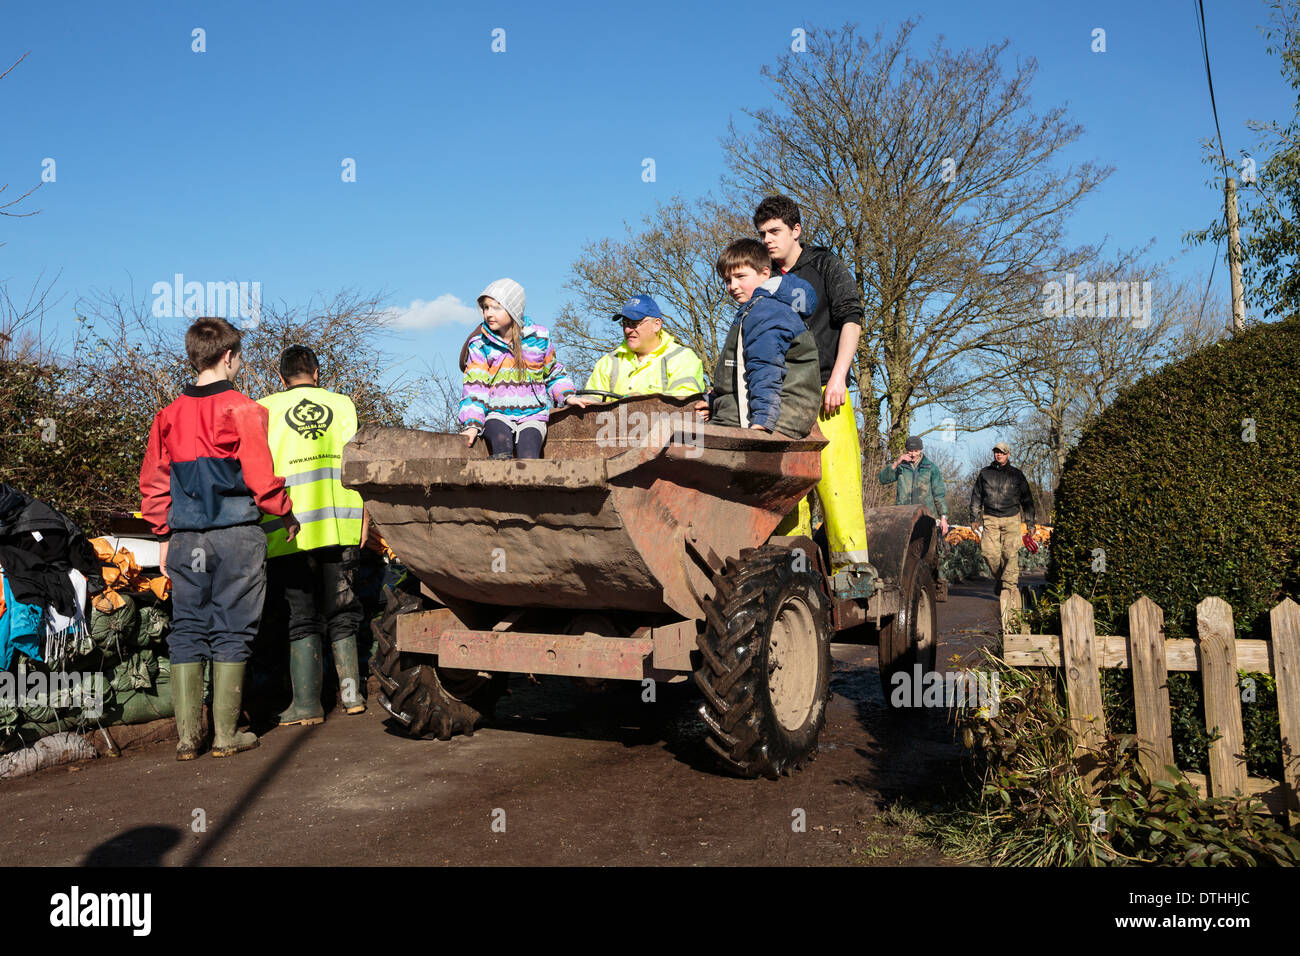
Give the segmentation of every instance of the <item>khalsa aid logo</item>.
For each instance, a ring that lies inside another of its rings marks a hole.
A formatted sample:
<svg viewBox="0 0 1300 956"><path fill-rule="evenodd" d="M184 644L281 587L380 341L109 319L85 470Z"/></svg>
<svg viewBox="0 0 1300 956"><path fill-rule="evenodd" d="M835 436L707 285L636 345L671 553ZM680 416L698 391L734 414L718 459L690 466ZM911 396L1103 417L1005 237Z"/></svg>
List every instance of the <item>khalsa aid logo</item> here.
<svg viewBox="0 0 1300 956"><path fill-rule="evenodd" d="M313 402L309 399L304 399L285 412L285 422L301 436L313 440L321 438L329 428L333 419L332 410L327 406Z"/></svg>

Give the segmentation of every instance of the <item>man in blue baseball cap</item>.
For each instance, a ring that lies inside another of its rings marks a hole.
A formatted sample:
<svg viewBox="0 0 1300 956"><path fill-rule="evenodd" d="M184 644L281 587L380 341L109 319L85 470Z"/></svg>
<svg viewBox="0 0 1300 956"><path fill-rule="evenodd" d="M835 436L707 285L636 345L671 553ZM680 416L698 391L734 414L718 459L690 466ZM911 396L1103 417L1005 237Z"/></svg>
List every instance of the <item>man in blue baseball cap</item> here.
<svg viewBox="0 0 1300 956"><path fill-rule="evenodd" d="M651 295L639 294L629 299L613 317L621 326L625 340L620 346L597 361L585 389L608 392L620 396L652 394L694 395L705 391L705 379L701 360L691 349L677 343L672 334L663 329L663 313Z"/></svg>

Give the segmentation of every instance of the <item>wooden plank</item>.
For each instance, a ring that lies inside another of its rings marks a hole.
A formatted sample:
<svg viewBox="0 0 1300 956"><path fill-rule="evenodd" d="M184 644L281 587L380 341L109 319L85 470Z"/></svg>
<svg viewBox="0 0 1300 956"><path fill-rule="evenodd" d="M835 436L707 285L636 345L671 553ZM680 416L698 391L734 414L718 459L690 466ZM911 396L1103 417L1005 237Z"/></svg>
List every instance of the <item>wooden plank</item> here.
<svg viewBox="0 0 1300 956"><path fill-rule="evenodd" d="M1283 791L1283 786L1269 779L1252 777L1247 777L1243 791L1244 795L1259 798L1270 813L1276 816L1283 816L1285 809L1285 797ZM1204 775L1192 772L1187 772L1182 775L1194 786L1202 797L1209 797L1208 778Z"/></svg>
<svg viewBox="0 0 1300 956"><path fill-rule="evenodd" d="M1024 635L1010 634L1005 637L1004 658L1010 665L1029 666L1061 667L1060 635L1042 634ZM1273 674L1269 641L1255 639L1238 639L1236 643L1238 668L1244 671ZM1189 639L1165 640L1166 667L1169 672L1195 672L1200 670L1196 641ZM1097 651L1099 666L1125 668L1129 667L1128 639L1122 636L1098 636L1094 645Z"/></svg>
<svg viewBox="0 0 1300 956"><path fill-rule="evenodd" d="M1062 658L1060 635L1033 634L1029 635L1005 635L1001 656L1009 664L1020 667L1060 667Z"/></svg>
<svg viewBox="0 0 1300 956"><path fill-rule="evenodd" d="M1243 791L1246 785L1246 769L1243 728L1232 611L1226 602L1216 597L1207 597L1197 605L1197 622L1204 706L1207 730L1221 736L1209 745L1209 778L1211 795L1218 796Z"/></svg>
<svg viewBox="0 0 1300 956"><path fill-rule="evenodd" d="M1282 747L1283 781L1289 826L1300 824L1300 605L1286 597L1270 613L1271 631Z"/></svg>
<svg viewBox="0 0 1300 956"><path fill-rule="evenodd" d="M1062 605L1063 647L1069 717L1076 738L1075 759L1083 758L1086 751L1098 747L1105 735L1105 724L1102 706L1099 672L1093 649L1094 631L1094 612L1090 603L1075 593ZM1085 769L1084 777L1089 783L1095 776L1095 769Z"/></svg>
<svg viewBox="0 0 1300 956"><path fill-rule="evenodd" d="M443 632L438 642L439 664L464 670L529 674L546 674L633 680L643 679L646 659L654 652L653 638L627 638L585 634L577 635L519 632L504 633L454 628Z"/></svg>
<svg viewBox="0 0 1300 956"><path fill-rule="evenodd" d="M1170 779L1167 767L1175 764L1163 630L1163 611L1144 594L1129 607L1130 634L1128 652L1132 670L1137 733L1140 743L1140 760L1153 780Z"/></svg>

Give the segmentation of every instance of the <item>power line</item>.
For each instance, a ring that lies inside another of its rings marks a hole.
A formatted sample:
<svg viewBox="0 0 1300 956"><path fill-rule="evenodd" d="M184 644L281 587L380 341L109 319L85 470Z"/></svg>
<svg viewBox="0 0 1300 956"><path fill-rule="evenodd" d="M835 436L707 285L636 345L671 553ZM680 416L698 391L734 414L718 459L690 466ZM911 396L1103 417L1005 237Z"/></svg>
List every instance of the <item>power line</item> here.
<svg viewBox="0 0 1300 956"><path fill-rule="evenodd" d="M1215 127L1219 146L1222 165L1225 175L1228 166L1217 110L1213 87L1211 70L1208 53L1207 34L1203 4L1203 0L1196 0L1197 23ZM1201 320L1216 269L1219 249L1222 239L1221 234L1216 240L1211 272L1203 296L1198 316L1198 325ZM1226 234L1227 226L1227 211L1225 205L1224 214L1224 229Z"/></svg>
<svg viewBox="0 0 1300 956"><path fill-rule="evenodd" d="M1198 328L1202 318L1209 292L1212 286L1217 260L1219 248L1222 241L1221 235L1216 241L1214 256L1212 260L1212 269L1207 283L1198 314Z"/></svg>
<svg viewBox="0 0 1300 956"><path fill-rule="evenodd" d="M1207 35L1203 5L1203 0L1197 0L1198 30L1200 37L1210 99L1223 167L1226 169L1227 163L1214 94L1210 64L1208 54Z"/></svg>

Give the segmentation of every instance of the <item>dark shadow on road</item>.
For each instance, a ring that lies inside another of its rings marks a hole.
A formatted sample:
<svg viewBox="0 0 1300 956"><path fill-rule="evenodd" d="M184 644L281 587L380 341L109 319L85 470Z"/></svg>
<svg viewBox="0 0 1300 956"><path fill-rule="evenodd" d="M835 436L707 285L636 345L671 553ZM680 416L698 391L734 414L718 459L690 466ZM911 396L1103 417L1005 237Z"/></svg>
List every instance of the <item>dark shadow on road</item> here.
<svg viewBox="0 0 1300 956"><path fill-rule="evenodd" d="M180 842L181 832L174 827L156 825L135 828L118 835L90 850L80 864L84 867L119 866L160 866L165 855Z"/></svg>
<svg viewBox="0 0 1300 956"><path fill-rule="evenodd" d="M645 689L639 682L608 681L603 690L587 690L570 678L546 676L536 683L520 675L510 679L509 692L497 702L494 716L484 724L485 728L546 737L558 737L617 742L626 748L661 747L676 760L698 771L717 772L717 763L704 743L705 731L697 710L701 699L692 681L654 684L654 701L643 700ZM404 737L400 723L390 717L385 722L386 733Z"/></svg>
<svg viewBox="0 0 1300 956"><path fill-rule="evenodd" d="M866 664L837 663L832 679L832 691L852 703L855 719L866 732L870 742L856 750L864 759L863 772L835 782L874 794L882 807L903 798L912 803L933 805L946 802L968 789L966 752L957 738L953 712L947 706L925 706L894 709L887 705L873 653ZM939 605L941 640L937 656L939 672L979 665L981 648L995 646L998 605L991 579L951 584L948 601Z"/></svg>
<svg viewBox="0 0 1300 956"><path fill-rule="evenodd" d="M243 817L267 788L276 775L288 764L306 743L313 732L313 728L298 728L299 732L280 754L271 761L247 789L233 803L233 810L224 817L220 825L209 832L183 865L188 866L201 866L209 855L219 846L233 826ZM222 759L249 759L248 753Z"/></svg>

